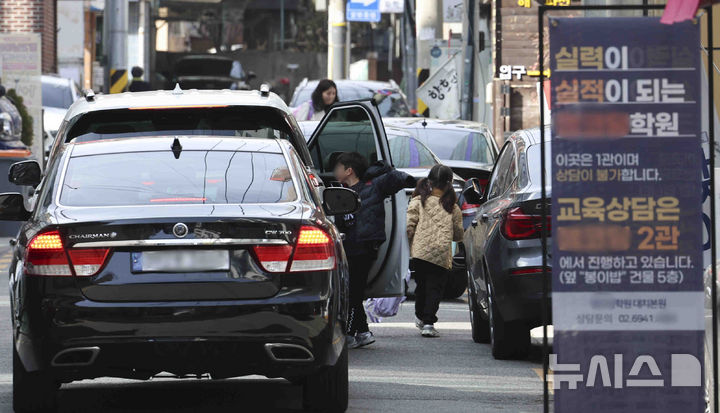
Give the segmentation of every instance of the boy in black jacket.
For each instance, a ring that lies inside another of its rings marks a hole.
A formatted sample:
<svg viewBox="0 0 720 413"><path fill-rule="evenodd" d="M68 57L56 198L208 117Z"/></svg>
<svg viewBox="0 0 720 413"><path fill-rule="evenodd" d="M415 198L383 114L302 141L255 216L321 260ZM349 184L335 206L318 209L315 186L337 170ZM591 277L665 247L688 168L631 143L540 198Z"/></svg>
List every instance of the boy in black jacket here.
<svg viewBox="0 0 720 413"><path fill-rule="evenodd" d="M338 157L334 171L335 178L344 185L357 192L361 200L361 206L357 212L336 218L337 227L346 234L343 244L347 257L350 270L350 308L347 333L349 349L372 344L375 340L369 329L363 303L365 290L370 269L377 257L379 247L385 240L385 218L384 199L407 187L414 187L415 179L408 174L398 171L381 161L369 166L367 160L357 152L345 152Z"/></svg>

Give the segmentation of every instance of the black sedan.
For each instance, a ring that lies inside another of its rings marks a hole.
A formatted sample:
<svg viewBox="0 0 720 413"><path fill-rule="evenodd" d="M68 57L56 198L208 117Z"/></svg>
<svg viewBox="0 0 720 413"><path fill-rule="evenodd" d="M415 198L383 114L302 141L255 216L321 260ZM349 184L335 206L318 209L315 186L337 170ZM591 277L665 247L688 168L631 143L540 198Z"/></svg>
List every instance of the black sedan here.
<svg viewBox="0 0 720 413"><path fill-rule="evenodd" d="M341 188L326 188L321 202L295 149L285 140L205 136L113 139L63 145L52 159L42 183L37 162L27 161L11 166L10 179L15 184L38 186L33 211L28 213L20 193L0 194L0 220L26 220L19 233L10 270L13 340L13 392L15 412L45 411L55 405L56 391L63 383L106 376L147 380L161 372L190 377L207 374L216 379L255 374L285 378L304 385L304 407L315 410L337 412L346 410L348 398L348 362L345 334L348 269L338 232L326 215L352 213L360 203L354 192Z"/></svg>
<svg viewBox="0 0 720 413"><path fill-rule="evenodd" d="M543 208L546 209L546 228L550 232L550 221L549 198L544 205L541 198L540 129L520 130L510 136L501 151L485 192L481 189L481 185L475 177L470 181L473 185L466 188L464 194L468 202L480 205L464 237L469 283L468 301L472 326L472 337L477 343L490 342L493 356L498 359L526 357L529 349L531 329L540 325L543 301L543 272L551 272L550 268L543 268L543 250L541 240L543 224ZM546 190L548 197L552 194L548 177ZM549 300L544 303L551 309ZM549 139L549 129L544 136ZM545 159L550 158L549 149Z"/></svg>

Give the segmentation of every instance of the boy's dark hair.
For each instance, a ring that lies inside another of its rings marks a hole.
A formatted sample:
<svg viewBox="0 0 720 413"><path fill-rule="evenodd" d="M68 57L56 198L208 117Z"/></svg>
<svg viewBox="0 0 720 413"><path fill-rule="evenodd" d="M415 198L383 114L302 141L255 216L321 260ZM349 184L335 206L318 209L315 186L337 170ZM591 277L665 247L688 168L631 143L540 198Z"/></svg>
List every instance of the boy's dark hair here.
<svg viewBox="0 0 720 413"><path fill-rule="evenodd" d="M437 188L443 191L443 194L440 198L440 202L443 207L448 213L452 213L457 199L452 183L453 175L452 169L444 165L438 164L431 169L427 178L424 178L419 181L412 195L413 197L417 196L421 196L421 203L424 207L427 199L431 194L433 189Z"/></svg>
<svg viewBox="0 0 720 413"><path fill-rule="evenodd" d="M342 164L346 168L352 168L357 177L361 180L365 174L369 166L367 160L364 156L357 152L344 152L337 157L336 164Z"/></svg>
<svg viewBox="0 0 720 413"><path fill-rule="evenodd" d="M337 86L335 82L329 79L324 79L319 81L318 85L312 93L311 97L313 106L316 111L324 111L327 107L323 101L322 94L329 89L333 88L337 91ZM335 101L332 103L337 103L339 100L336 92Z"/></svg>
<svg viewBox="0 0 720 413"><path fill-rule="evenodd" d="M132 77L139 78L137 77L142 77L144 73L144 71L142 68L138 66L134 66L131 70Z"/></svg>

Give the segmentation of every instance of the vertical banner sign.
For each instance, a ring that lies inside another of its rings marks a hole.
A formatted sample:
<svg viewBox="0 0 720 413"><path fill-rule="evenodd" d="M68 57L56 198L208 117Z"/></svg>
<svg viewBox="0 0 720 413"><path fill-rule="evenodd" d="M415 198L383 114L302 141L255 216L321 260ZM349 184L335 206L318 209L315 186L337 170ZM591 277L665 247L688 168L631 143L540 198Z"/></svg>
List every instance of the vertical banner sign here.
<svg viewBox="0 0 720 413"><path fill-rule="evenodd" d="M683 413L704 412L702 236L701 179L697 166L703 163L701 145L699 25L692 22L663 26L654 18L559 18L550 20L550 54L552 74L552 302L555 353L550 359L555 397L555 413L630 412Z"/></svg>

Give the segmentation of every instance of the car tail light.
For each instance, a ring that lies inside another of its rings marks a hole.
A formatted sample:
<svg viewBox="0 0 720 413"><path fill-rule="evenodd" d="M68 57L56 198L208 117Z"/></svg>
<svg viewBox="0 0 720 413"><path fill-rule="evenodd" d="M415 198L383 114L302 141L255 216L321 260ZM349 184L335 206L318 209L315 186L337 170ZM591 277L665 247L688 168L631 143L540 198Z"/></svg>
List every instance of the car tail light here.
<svg viewBox="0 0 720 413"><path fill-rule="evenodd" d="M470 204L464 201L461 207L462 214L464 217L475 216L480 205L478 204Z"/></svg>
<svg viewBox="0 0 720 413"><path fill-rule="evenodd" d="M277 246L254 246L253 250L257 259L265 270L269 272L301 272L331 270L335 268L335 250L332 240L326 232L318 228L310 226L302 226L298 235L297 243L294 247L289 245Z"/></svg>
<svg viewBox="0 0 720 413"><path fill-rule="evenodd" d="M522 212L521 208L513 208L506 213L502 227L504 236L508 239L513 240L540 238L542 229L542 216L538 215L528 215ZM550 233L551 223L550 216L547 216L547 222L548 234Z"/></svg>
<svg viewBox="0 0 720 413"><path fill-rule="evenodd" d="M105 263L110 251L109 249L106 248L102 249L72 249L68 250L70 261L77 276L92 276L99 272Z"/></svg>
<svg viewBox="0 0 720 413"><path fill-rule="evenodd" d="M293 247L289 245L273 246L265 246L261 245L259 246L254 246L253 249L257 259L264 269L269 272L285 272L286 270L292 254Z"/></svg>
<svg viewBox="0 0 720 413"><path fill-rule="evenodd" d="M66 251L58 231L51 231L36 235L28 245L25 261L25 273L30 275L47 276L72 276L71 266L77 276L91 276L96 274L104 265L110 253L110 249L71 249Z"/></svg>
<svg viewBox="0 0 720 413"><path fill-rule="evenodd" d="M524 267L520 268L510 269L510 275L534 275L543 273L543 267ZM545 267L545 271L550 274L552 270L550 267Z"/></svg>

